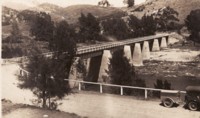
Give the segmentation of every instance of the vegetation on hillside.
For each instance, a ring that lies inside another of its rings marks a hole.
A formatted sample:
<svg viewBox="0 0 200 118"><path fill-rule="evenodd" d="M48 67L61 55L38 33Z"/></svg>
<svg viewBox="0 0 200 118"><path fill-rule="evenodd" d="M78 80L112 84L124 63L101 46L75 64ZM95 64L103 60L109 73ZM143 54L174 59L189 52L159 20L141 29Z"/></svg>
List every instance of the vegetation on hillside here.
<svg viewBox="0 0 200 118"><path fill-rule="evenodd" d="M131 30L131 38L134 37L139 37L151 35L154 35L156 31L156 23L153 17L154 16L148 16L144 15L141 20L136 17L132 15L129 16L129 20L128 24Z"/></svg>
<svg viewBox="0 0 200 118"><path fill-rule="evenodd" d="M79 36L78 38L80 42L84 42L88 41L92 42L96 41L100 41L102 39L100 35L100 31L99 20L96 18L90 13L88 13L87 16L83 14L82 13L80 19L79 17L79 21L80 27Z"/></svg>
<svg viewBox="0 0 200 118"><path fill-rule="evenodd" d="M191 34L189 38L191 38L189 39L195 42L199 42L200 44L200 22L199 24L200 20L200 9L196 9L198 10L191 11L191 12L187 17L185 21L187 27Z"/></svg>
<svg viewBox="0 0 200 118"><path fill-rule="evenodd" d="M110 19L103 21L102 20L101 26L102 24L103 33L101 33L105 36L109 37L113 37L117 40L122 40L126 39L130 37L130 31L127 26L123 19L119 18L114 18L116 19Z"/></svg>
<svg viewBox="0 0 200 118"><path fill-rule="evenodd" d="M128 14L132 14L139 18L140 18L145 14L157 12L160 9L166 8L168 6L173 9L179 13L178 18L179 19L178 23L180 24L184 24L184 21L187 16L191 11L196 9L200 9L200 1L198 0L149 0L143 4L130 8L127 9Z"/></svg>

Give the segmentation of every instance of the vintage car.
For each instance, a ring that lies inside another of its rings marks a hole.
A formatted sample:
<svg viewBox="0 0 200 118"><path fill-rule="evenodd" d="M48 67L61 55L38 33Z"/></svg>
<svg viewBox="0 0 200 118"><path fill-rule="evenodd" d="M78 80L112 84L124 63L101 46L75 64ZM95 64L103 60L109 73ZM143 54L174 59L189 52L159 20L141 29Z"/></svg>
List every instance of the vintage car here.
<svg viewBox="0 0 200 118"><path fill-rule="evenodd" d="M195 111L199 109L200 107L200 86L190 86L186 87L186 93L185 100L187 107L191 110Z"/></svg>
<svg viewBox="0 0 200 118"><path fill-rule="evenodd" d="M175 103L178 104L182 101L181 98L181 96L180 91L168 90L161 90L161 101L165 107L169 107L169 108L173 106Z"/></svg>

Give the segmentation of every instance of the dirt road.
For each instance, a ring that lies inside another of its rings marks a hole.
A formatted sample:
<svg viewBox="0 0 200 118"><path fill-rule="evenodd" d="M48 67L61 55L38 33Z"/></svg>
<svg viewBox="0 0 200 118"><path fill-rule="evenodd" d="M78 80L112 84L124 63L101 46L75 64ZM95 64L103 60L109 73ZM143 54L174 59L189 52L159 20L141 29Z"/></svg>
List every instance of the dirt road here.
<svg viewBox="0 0 200 118"><path fill-rule="evenodd" d="M84 93L80 93L68 96L63 100L63 104L58 108L61 110L69 112L76 112L78 115L83 116L87 116L93 118L200 118L200 112L198 111L194 112L183 108L183 106L180 106L172 108L166 108L160 105L159 106L160 102L153 101L139 100L134 99L130 97L124 96L114 95L108 94L92 93L88 93L82 92Z"/></svg>
<svg viewBox="0 0 200 118"><path fill-rule="evenodd" d="M185 109L181 106L173 108L166 108L160 105L159 106L160 102L151 101L137 100L130 97L124 96L105 94L82 92L81 93L73 94L70 95L65 97L62 101L63 104L58 107L61 111L69 112L71 113L75 113L80 116L87 116L93 118L103 118L101 117L110 118L128 118L132 117L137 118L199 118L200 116L200 111L196 112L190 111ZM7 66L2 66L2 98L5 98L10 100L14 103L32 104L31 103L31 99L35 98L31 92L32 91L26 90L22 90L17 87L17 81L15 73L17 68L17 65L5 65ZM19 110L18 112L11 112L10 116L14 116L13 115L12 113L16 113L20 114L24 112Z"/></svg>

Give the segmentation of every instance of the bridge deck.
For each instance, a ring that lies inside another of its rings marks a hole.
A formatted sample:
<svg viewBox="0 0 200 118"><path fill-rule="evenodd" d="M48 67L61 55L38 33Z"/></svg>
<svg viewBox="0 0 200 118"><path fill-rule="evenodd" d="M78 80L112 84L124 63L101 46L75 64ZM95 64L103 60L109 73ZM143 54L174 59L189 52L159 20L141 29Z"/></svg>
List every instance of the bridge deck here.
<svg viewBox="0 0 200 118"><path fill-rule="evenodd" d="M142 37L129 39L121 41L110 42L102 44L98 44L87 46L79 47L77 50L76 55L81 55L81 54L93 52L107 49L115 47L117 47L121 46L135 43L145 41L154 39L159 38L165 37L170 35L168 34L164 33L166 34L160 34L149 36Z"/></svg>

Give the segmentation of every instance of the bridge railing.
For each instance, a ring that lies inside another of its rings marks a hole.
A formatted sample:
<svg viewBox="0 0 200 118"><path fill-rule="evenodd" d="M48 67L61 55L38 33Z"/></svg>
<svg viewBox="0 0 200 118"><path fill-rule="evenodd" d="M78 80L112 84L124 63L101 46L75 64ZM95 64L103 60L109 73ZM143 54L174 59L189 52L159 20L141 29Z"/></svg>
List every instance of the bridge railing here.
<svg viewBox="0 0 200 118"><path fill-rule="evenodd" d="M82 84L83 84L99 85L100 87L99 92L102 93L104 93L103 88L103 86L113 87L117 87L120 88L120 95L124 95L124 89L126 88L140 90L144 90L144 98L147 99L148 99L148 91L155 91L160 92L165 89L146 88L144 87L128 86L123 85L107 84L103 83L91 82L76 80L69 79L65 79L65 81L73 82L78 83L78 90L81 91L82 89ZM187 92L185 91L181 91L179 92L184 94ZM169 90L172 91L179 91L177 90Z"/></svg>

